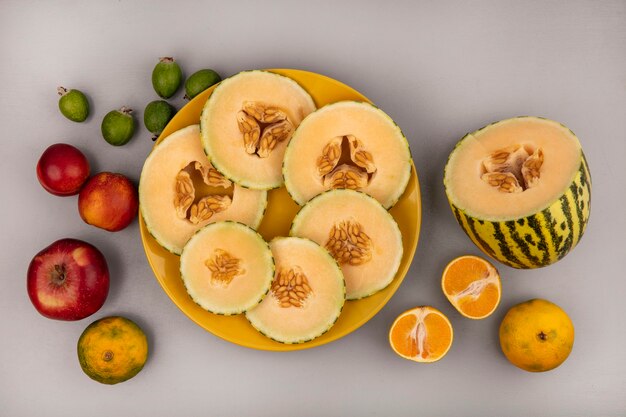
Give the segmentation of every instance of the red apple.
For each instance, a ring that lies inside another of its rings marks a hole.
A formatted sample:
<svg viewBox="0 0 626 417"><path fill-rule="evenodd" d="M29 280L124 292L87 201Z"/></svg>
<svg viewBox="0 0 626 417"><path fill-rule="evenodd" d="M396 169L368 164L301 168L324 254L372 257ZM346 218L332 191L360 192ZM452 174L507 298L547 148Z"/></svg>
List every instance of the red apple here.
<svg viewBox="0 0 626 417"><path fill-rule="evenodd" d="M138 207L138 198L136 188L128 178L121 174L106 172L102 172L89 179L79 194L78 202L79 214L86 223L112 232L121 230L128 226L137 215Z"/></svg>
<svg viewBox="0 0 626 417"><path fill-rule="evenodd" d="M100 309L107 298L109 287L109 273L106 261L102 253L95 246L80 240L67 238L56 241L41 251L32 260L27 271L27 286L28 294L35 308L44 316L52 319L63 320L79 320L91 315Z"/></svg>
<svg viewBox="0 0 626 417"><path fill-rule="evenodd" d="M89 176L90 170L90 166L88 160L80 150L71 145L62 143L58 143L50 146L44 151L39 160L37 166L37 177L42 186L49 192L58 196L67 196L77 194Z"/></svg>

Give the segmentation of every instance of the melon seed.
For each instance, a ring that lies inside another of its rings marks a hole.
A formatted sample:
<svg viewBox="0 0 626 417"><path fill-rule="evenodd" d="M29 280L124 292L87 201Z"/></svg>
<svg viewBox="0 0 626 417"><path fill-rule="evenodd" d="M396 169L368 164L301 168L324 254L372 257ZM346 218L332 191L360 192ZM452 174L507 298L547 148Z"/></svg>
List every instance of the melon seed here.
<svg viewBox="0 0 626 417"><path fill-rule="evenodd" d="M537 184L540 178L540 171L544 158L542 149L537 147L531 155L527 149L527 147L517 143L516 145L495 151L482 161L484 172L481 177L486 182L493 187L497 187L499 191L509 193L521 192L533 187Z"/></svg>
<svg viewBox="0 0 626 417"><path fill-rule="evenodd" d="M113 110L106 114L102 121L101 127L101 131L104 138L110 145L119 146L126 144L133 136L135 128L135 121L131 114L132 110L124 106L119 110Z"/></svg>
<svg viewBox="0 0 626 417"><path fill-rule="evenodd" d="M185 89L186 93L185 98L190 100L203 91L207 89L213 85L221 81L221 77L218 73L211 69L202 69L189 76L185 82Z"/></svg>
<svg viewBox="0 0 626 417"><path fill-rule="evenodd" d="M89 113L89 104L87 98L81 91L74 89L68 90L63 87L58 87L56 92L61 96L58 103L59 108L62 114L67 118L75 122L81 122L85 121Z"/></svg>
<svg viewBox="0 0 626 417"><path fill-rule="evenodd" d="M289 269L282 269L278 270L277 274L271 286L271 290L282 308L297 307L302 307L302 304L312 292L311 288L308 284L308 280L304 273L296 267L299 270Z"/></svg>
<svg viewBox="0 0 626 417"><path fill-rule="evenodd" d="M372 242L370 237L364 232L361 224L347 220L334 224L329 233L329 237L325 247L334 258L341 264L348 263L352 265L359 265L367 262L371 259L372 253Z"/></svg>
<svg viewBox="0 0 626 417"><path fill-rule="evenodd" d="M156 100L149 103L144 110L144 125L150 132L154 134L153 139L154 141L159 136L167 124L172 118L175 115L176 111L170 104L163 100Z"/></svg>
<svg viewBox="0 0 626 417"><path fill-rule="evenodd" d="M229 285L236 276L245 273L240 267L241 260L223 249L218 248L214 252L213 256L205 261L205 264L211 272L211 282L225 286Z"/></svg>
<svg viewBox="0 0 626 417"><path fill-rule="evenodd" d="M364 149L362 142L352 135L334 137L325 147L321 154L317 159L318 174L325 188L344 188L358 190L366 187L370 180L373 173L377 171L372 154ZM338 165L340 160L346 163Z"/></svg>
<svg viewBox="0 0 626 417"><path fill-rule="evenodd" d="M295 128L287 118L287 114L281 109L257 102L248 101L243 103L242 110L237 113L236 118L240 131L243 135L243 144L248 154L255 154L262 158L267 158L278 142L284 141L290 138ZM264 124L263 128L260 124Z"/></svg>
<svg viewBox="0 0 626 417"><path fill-rule="evenodd" d="M152 84L155 91L161 98L169 98L173 96L180 87L182 80L182 70L172 57L162 57L153 70L152 75Z"/></svg>

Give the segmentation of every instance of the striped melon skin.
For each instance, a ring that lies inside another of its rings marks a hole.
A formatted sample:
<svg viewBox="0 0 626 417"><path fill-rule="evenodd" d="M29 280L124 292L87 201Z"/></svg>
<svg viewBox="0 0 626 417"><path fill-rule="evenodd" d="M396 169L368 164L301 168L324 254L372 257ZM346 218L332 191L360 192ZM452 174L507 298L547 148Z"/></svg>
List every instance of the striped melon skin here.
<svg viewBox="0 0 626 417"><path fill-rule="evenodd" d="M465 210L455 205L448 194L448 200L456 220L471 240L487 255L513 268L524 269L538 268L552 264L563 258L576 246L583 236L590 214L591 186L591 177L587 162L581 149L579 166L569 185L560 196L536 213L512 219L489 220L470 214Z"/></svg>

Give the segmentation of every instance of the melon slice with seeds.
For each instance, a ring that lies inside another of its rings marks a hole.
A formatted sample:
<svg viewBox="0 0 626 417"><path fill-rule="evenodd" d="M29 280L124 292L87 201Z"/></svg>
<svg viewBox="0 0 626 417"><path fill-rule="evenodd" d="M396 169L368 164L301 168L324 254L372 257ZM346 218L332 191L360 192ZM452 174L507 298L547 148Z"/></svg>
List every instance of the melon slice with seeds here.
<svg viewBox="0 0 626 417"><path fill-rule="evenodd" d="M195 232L212 222L230 220L244 223L254 228L258 227L263 217L267 203L267 191L250 190L231 183L212 166L204 153L200 141L199 125L192 125L172 133L157 144L146 160L142 170L139 187L140 210L147 227L158 243L166 249L176 254L180 254L184 245Z"/></svg>
<svg viewBox="0 0 626 417"><path fill-rule="evenodd" d="M200 119L202 135L202 144L213 165L226 177L235 183L248 188L265 190L280 187L283 182L281 171L285 149L294 131L303 119L316 108L311 96L296 82L290 78L270 72L256 70L241 72L222 81L215 89L205 104Z"/></svg>
<svg viewBox="0 0 626 417"><path fill-rule="evenodd" d="M242 313L258 304L267 293L274 275L274 261L269 246L257 232L244 224L228 221L223 221L210 224L195 234L185 246L180 258L180 271L184 285L191 298L200 306L210 312L223 315L230 315Z"/></svg>
<svg viewBox="0 0 626 417"><path fill-rule="evenodd" d="M276 264L276 271L269 293L260 304L251 310L246 312L246 316L252 325L263 334L270 338L280 342L289 344L306 342L320 336L331 328L339 317L345 301L345 285L342 273L335 260L322 247L310 240L296 237L279 237L271 241L270 245Z"/></svg>
<svg viewBox="0 0 626 417"><path fill-rule="evenodd" d="M290 235L308 238L325 247L340 265L346 281L347 298L351 300L367 297L384 288L392 282L399 267L403 252L402 236L399 228L393 217L378 201L362 192L343 189L324 192L307 203L296 215L291 226Z"/></svg>
<svg viewBox="0 0 626 417"><path fill-rule="evenodd" d="M295 132L287 148L283 165L283 173L287 190L296 202L302 205L325 190L334 189L350 189L364 192L374 197L386 208L392 207L403 193L409 181L411 170L411 157L408 142L400 129L390 117L381 110L368 103L352 101L341 101L322 107L305 118Z"/></svg>

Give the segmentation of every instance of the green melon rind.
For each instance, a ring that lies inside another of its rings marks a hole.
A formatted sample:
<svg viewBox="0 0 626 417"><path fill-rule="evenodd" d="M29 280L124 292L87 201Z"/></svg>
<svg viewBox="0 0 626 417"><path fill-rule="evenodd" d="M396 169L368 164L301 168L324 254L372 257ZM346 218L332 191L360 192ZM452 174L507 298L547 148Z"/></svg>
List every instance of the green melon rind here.
<svg viewBox="0 0 626 417"><path fill-rule="evenodd" d="M177 252L175 248L168 246L157 237L148 226L148 224L145 220L146 216L142 210L142 216L146 225L146 229L152 238L154 238L160 246L167 250L170 253L177 256L181 256L182 250ZM264 199L265 203L260 209L257 214L257 218L253 226L248 226L256 230L260 225L264 217L267 210L268 201L267 194L267 190L254 190L257 191L264 191L265 193Z"/></svg>
<svg viewBox="0 0 626 417"><path fill-rule="evenodd" d="M369 195L363 192L354 190L342 189L331 189L323 192L314 197L303 206L300 209L294 218L290 227L289 236L298 237L293 231L296 226L298 221L302 221L301 218L307 212L304 210L310 210L311 205L318 199L322 199L333 193L339 192L343 193L347 192L357 194L363 198L365 198L375 202L388 217L391 222L390 224L394 229L397 235L400 239L400 250L403 252L404 248L402 241L402 234L398 224L388 210L386 210L382 204ZM385 289L393 282L402 262L403 253L402 253L398 260L397 264L390 270L389 275L391 278L387 284L380 288L356 297L347 297L347 301L354 301L369 297Z"/></svg>
<svg viewBox="0 0 626 417"><path fill-rule="evenodd" d="M312 107L318 109L311 95L296 81L289 77L269 71L261 70L244 70L218 83L215 88L207 100L201 111L200 120L200 135L204 151L214 168L220 172L223 176L232 182L244 188L259 190L270 190L279 188L283 185L283 181L273 184L262 184L244 180L233 175L218 161L211 157L211 152L208 139L204 139L207 135L202 127L206 123L204 115L205 111L210 104L211 100L216 94L220 92L220 88L230 79L244 73L257 72L265 73L286 79L298 86L309 100Z"/></svg>
<svg viewBox="0 0 626 417"><path fill-rule="evenodd" d="M293 188L287 178L286 171L285 162L291 157L292 151L291 143L296 137L298 133L298 128L304 124L311 115L328 107L349 102L368 105L381 112L385 117L389 119L398 130L407 148L409 157L408 162L408 172L402 180L404 183L397 195L393 197L391 202L387 206L383 205L386 209L392 208L399 200L405 192L411 177L411 163L413 160L410 145L404 133L398 124L386 113L381 109L372 103L358 100L346 100L338 102L330 103L318 108L313 112L306 116L295 131L289 143L286 148L281 169L286 190L294 202L300 206L306 205L307 201L301 196L295 195Z"/></svg>
<svg viewBox="0 0 626 417"><path fill-rule="evenodd" d="M257 326L248 316L249 312L245 312L246 319L248 320L252 327L265 337L282 344L288 345L305 343L315 339L325 334L334 326L341 315L345 306L346 296L346 287L341 268L337 261L333 258L327 250L317 243L310 239L302 237L291 236L288 238L295 238L310 242L320 248L326 255L337 267L342 281L343 297L343 301L334 320L325 330L318 334L314 335L307 335L296 341L285 341L277 339L268 334L262 329ZM276 237L271 240L273 241L281 239L285 239L288 237Z"/></svg>
<svg viewBox="0 0 626 417"><path fill-rule="evenodd" d="M566 256L580 241L585 231L590 214L591 192L591 177L587 161L581 146L580 151L580 165L560 197L548 203L534 213L516 218L506 219L491 219L481 218L454 204L447 190L447 162L444 171L444 185L451 210L457 222L472 242L488 256L508 266L519 269L531 269L551 265ZM502 121L494 122L464 136L459 140L448 158L448 163L454 152L467 137L474 136L493 125L512 119L507 119ZM556 123L570 132L573 138L578 139L571 129L561 123L546 118L531 116L520 116L513 119L530 117Z"/></svg>
<svg viewBox="0 0 626 417"><path fill-rule="evenodd" d="M155 240L158 244L169 252L179 257L183 249L178 250L169 243L164 241L161 237L156 235L150 226L149 213L146 212L144 204L141 204L142 196L141 187L144 170L142 169L139 182L138 193L140 202L139 207L141 214L148 232ZM255 222L251 227L257 230L261 223L267 209L268 201L267 190L254 190L257 191L264 192L263 201L264 199L264 205L259 208ZM155 152L155 150L173 136L173 135L182 130L195 125L195 124L178 130L167 136L156 144L152 149L150 153L144 162L144 166Z"/></svg>
<svg viewBox="0 0 626 417"><path fill-rule="evenodd" d="M211 223L198 230L189 240L183 249L183 254L194 238L196 238L206 229L212 227L216 227L221 224L229 223L238 227L242 226L254 232L265 245L270 255L271 271L265 290L259 299L249 305L245 306L238 310L226 312L208 309L197 301L191 294L185 282L183 270L183 257L181 252L181 260L179 268L182 283L187 293L193 302L201 308L215 315L228 316L244 313L262 302L265 297L269 292L275 271L275 263L268 244L258 232L246 224L229 220Z"/></svg>

